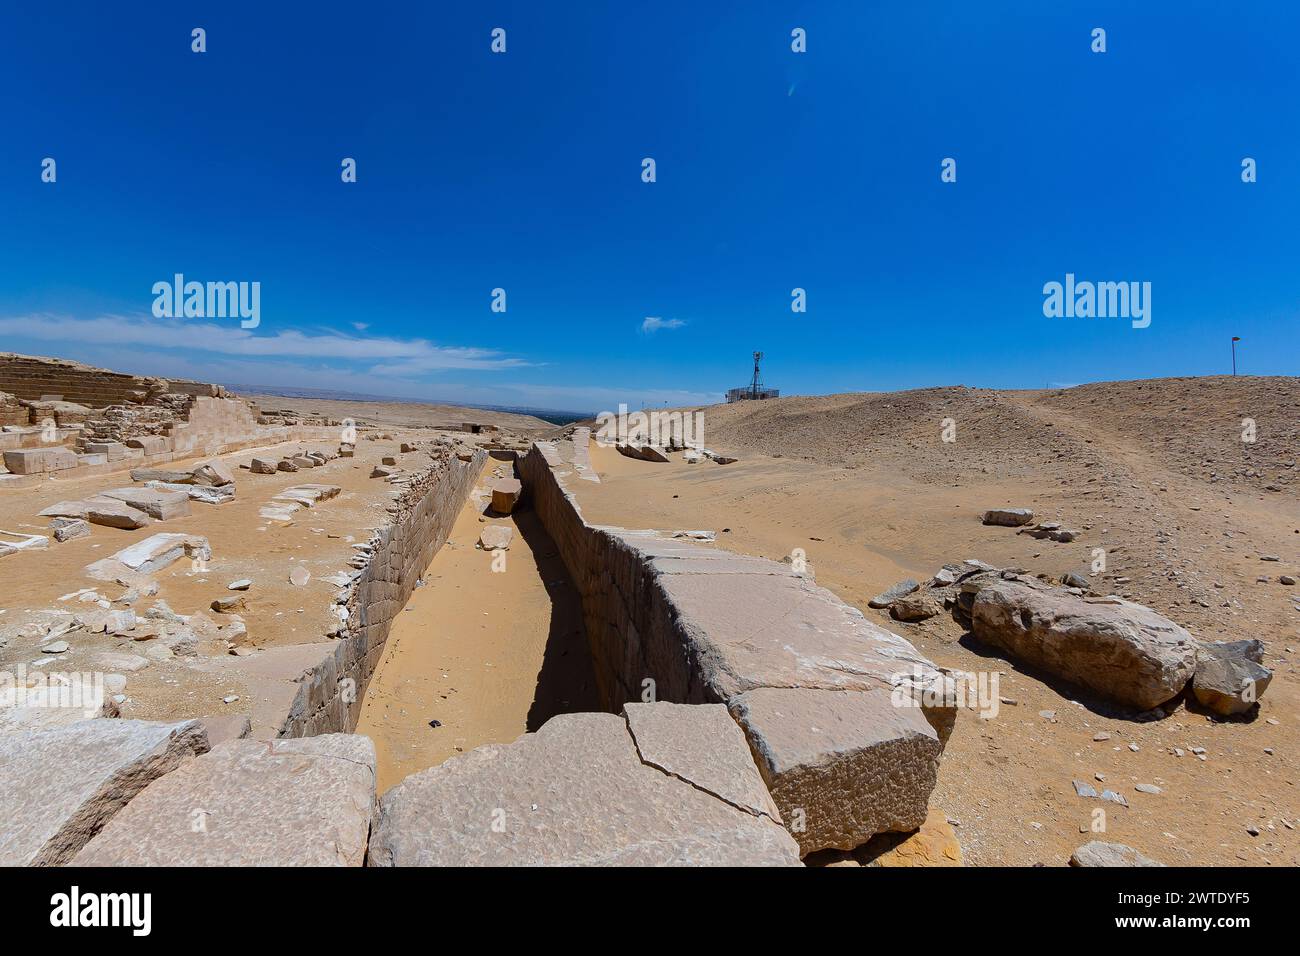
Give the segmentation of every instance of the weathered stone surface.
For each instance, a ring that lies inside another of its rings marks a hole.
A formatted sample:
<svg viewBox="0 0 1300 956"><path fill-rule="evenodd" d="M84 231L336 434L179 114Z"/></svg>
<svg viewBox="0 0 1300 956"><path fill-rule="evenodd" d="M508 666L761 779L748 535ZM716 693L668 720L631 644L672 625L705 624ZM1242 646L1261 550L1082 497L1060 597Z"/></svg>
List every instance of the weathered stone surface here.
<svg viewBox="0 0 1300 956"><path fill-rule="evenodd" d="M229 740L236 740L248 738L251 734L252 726L250 717L246 714L231 714L199 718L207 734L210 746L214 748L218 745Z"/></svg>
<svg viewBox="0 0 1300 956"><path fill-rule="evenodd" d="M57 541L62 542L89 535L91 532L89 523L82 519L76 518L60 517L53 520L50 525Z"/></svg>
<svg viewBox="0 0 1300 956"><path fill-rule="evenodd" d="M250 467L251 472L257 474L275 474L277 470L277 463L269 459L257 458L253 458Z"/></svg>
<svg viewBox="0 0 1300 956"><path fill-rule="evenodd" d="M69 469L75 467L78 463L77 455L69 449L60 447L9 450L3 451L3 462L6 469L16 475L38 474Z"/></svg>
<svg viewBox="0 0 1300 956"><path fill-rule="evenodd" d="M920 587L916 579L908 578L895 584L883 592L870 599L868 603L870 607L880 609L886 608L901 598L916 591Z"/></svg>
<svg viewBox="0 0 1300 956"><path fill-rule="evenodd" d="M131 507L144 512L154 519L164 521L190 515L191 511L188 494L184 491L169 491L146 487L142 488L128 487L101 492L101 496L123 502Z"/></svg>
<svg viewBox="0 0 1300 956"><path fill-rule="evenodd" d="M1202 642L1197 649L1197 665L1220 659L1226 660L1243 658L1260 665L1264 664L1264 643L1257 639L1208 642Z"/></svg>
<svg viewBox="0 0 1300 956"><path fill-rule="evenodd" d="M127 446L120 442L114 441L97 441L89 440L84 443L84 452L89 455L105 455L108 461L119 461L127 456Z"/></svg>
<svg viewBox="0 0 1300 956"><path fill-rule="evenodd" d="M128 447L141 449L145 455L152 455L163 454L169 450L168 438L162 436L140 436L128 439L124 442Z"/></svg>
<svg viewBox="0 0 1300 956"><path fill-rule="evenodd" d="M563 714L509 745L485 745L408 778L383 797L371 841L369 863L378 866L473 865L798 865L798 848L783 829L765 816L750 814L641 760L625 719L608 713Z"/></svg>
<svg viewBox="0 0 1300 956"><path fill-rule="evenodd" d="M93 499L87 502L86 519L93 524L122 529L134 529L146 526L153 520L145 513L120 501L109 499Z"/></svg>
<svg viewBox="0 0 1300 956"><path fill-rule="evenodd" d="M60 517L85 519L89 507L86 501L61 501L38 512L39 517Z"/></svg>
<svg viewBox="0 0 1300 956"><path fill-rule="evenodd" d="M480 535L479 544L483 550L508 550L513 537L513 528L508 525L486 525Z"/></svg>
<svg viewBox="0 0 1300 956"><path fill-rule="evenodd" d="M769 687L798 687L853 690L883 689L888 692L901 683L937 673L933 665L903 638L877 625L812 582L791 574L783 565L683 543L678 557L655 557L651 564L661 572L658 583L692 633L700 635L692 653L700 655L701 676L712 700L728 701L744 690ZM955 717L955 708L940 702L924 711L944 741Z"/></svg>
<svg viewBox="0 0 1300 956"><path fill-rule="evenodd" d="M494 481L492 485L491 507L493 511L499 514L510 514L519 500L522 490L521 482L514 478L501 478Z"/></svg>
<svg viewBox="0 0 1300 956"><path fill-rule="evenodd" d="M643 761L749 812L766 815L777 822L781 820L779 811L767 790L751 756L745 736L723 704L680 704L660 702L625 704L624 712L639 755Z"/></svg>
<svg viewBox="0 0 1300 956"><path fill-rule="evenodd" d="M187 758L206 751L209 744L198 720L169 724L130 720L91 719L45 730L24 730L0 735L0 866L65 864L126 804L151 782L175 769Z"/></svg>
<svg viewBox="0 0 1300 956"><path fill-rule="evenodd" d="M358 866L363 863L375 797L376 755L369 737L347 734L329 734L315 737L274 741L228 740L151 784L108 824L71 862L78 866Z"/></svg>
<svg viewBox="0 0 1300 956"><path fill-rule="evenodd" d="M293 461L289 459L282 459L277 464L277 470L287 472L295 472L299 470L299 466Z"/></svg>
<svg viewBox="0 0 1300 956"><path fill-rule="evenodd" d="M125 570L146 574L152 574L165 568L182 557L201 560L211 559L211 550L207 539L201 536L178 533L159 533L150 536L106 558L89 565L86 569L87 574L99 580L114 580Z"/></svg>
<svg viewBox="0 0 1300 956"><path fill-rule="evenodd" d="M971 631L980 640L1003 649L1017 659L1090 689L1106 698L1144 711L1178 696L1195 669L1197 642L1186 630L1148 608L1119 598L1084 598L1063 590L1032 587L1021 582L1001 580L981 588L974 598Z"/></svg>
<svg viewBox="0 0 1300 956"><path fill-rule="evenodd" d="M315 483L307 483L286 488L274 496L273 501L290 502L307 507L314 507L317 503L334 498L340 493L341 489L337 486Z"/></svg>
<svg viewBox="0 0 1300 956"><path fill-rule="evenodd" d="M1192 692L1201 705L1222 716L1229 716L1248 712L1262 696L1270 684L1273 675L1271 670L1247 656L1248 648L1243 648L1239 655L1213 657L1200 661L1192 680ZM1234 642L1245 645L1251 642Z"/></svg>
<svg viewBox="0 0 1300 956"><path fill-rule="evenodd" d="M919 830L910 834L880 834L854 852L854 856L864 865L880 867L959 867L963 865L963 856L955 831L941 810L932 807Z"/></svg>
<svg viewBox="0 0 1300 956"><path fill-rule="evenodd" d="M188 484L193 482L194 478L192 472L172 469L163 469L143 468L141 469L134 469L130 472L132 480L139 482L158 481L173 484Z"/></svg>
<svg viewBox="0 0 1300 956"><path fill-rule="evenodd" d="M233 485L235 481L235 475L226 463L218 459L213 459L195 467L192 472L194 483L213 486Z"/></svg>
<svg viewBox="0 0 1300 956"><path fill-rule="evenodd" d="M1135 849L1122 844L1099 841L1090 841L1074 851L1069 861L1071 866L1078 867L1163 867L1164 865L1145 856Z"/></svg>
<svg viewBox="0 0 1300 956"><path fill-rule="evenodd" d="M942 744L919 708L893 705L889 691L827 691L802 688L764 688L743 693L729 702L731 712L746 734L760 770L785 822L804 854L827 848L854 849L878 833L915 831L925 822L929 797L934 788Z"/></svg>
<svg viewBox="0 0 1300 956"><path fill-rule="evenodd" d="M1005 509L992 509L984 512L982 516L982 522L987 525L994 525L1016 527L1028 524L1035 518L1032 510L1020 508L1007 508Z"/></svg>
<svg viewBox="0 0 1300 956"><path fill-rule="evenodd" d="M897 620L908 622L916 622L936 616L942 610L942 606L934 596L926 593L915 592L893 602L890 608L890 614Z"/></svg>

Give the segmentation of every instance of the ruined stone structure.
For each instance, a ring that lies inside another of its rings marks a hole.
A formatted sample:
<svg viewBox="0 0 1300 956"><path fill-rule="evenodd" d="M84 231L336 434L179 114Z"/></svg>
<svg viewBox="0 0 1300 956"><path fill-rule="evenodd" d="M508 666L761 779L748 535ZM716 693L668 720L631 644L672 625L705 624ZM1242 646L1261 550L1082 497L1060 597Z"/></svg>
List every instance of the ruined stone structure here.
<svg viewBox="0 0 1300 956"><path fill-rule="evenodd" d="M922 707L896 706L895 688L943 687L944 676L906 640L866 620L862 614L782 563L735 554L657 533L587 525L565 479L577 473L574 450L588 442L587 429L576 429L572 443L535 443L520 468L534 507L550 532L581 594L589 644L603 703L610 711L646 698L690 704L725 703L745 732L759 768L783 814L805 853L829 847L851 850L878 832L911 830L921 826L937 773L937 761L956 719L956 707L944 694Z"/></svg>
<svg viewBox="0 0 1300 956"><path fill-rule="evenodd" d="M303 681L279 735L284 738L351 731L357 723L366 686L381 658L393 619L403 610L425 569L446 540L457 516L486 460L486 452L478 450L469 461L460 460L446 445L435 449L433 465L414 479L390 509L391 522L371 539L368 562L349 586L342 590L339 607L346 609L347 618L334 651L318 664Z"/></svg>
<svg viewBox="0 0 1300 956"><path fill-rule="evenodd" d="M153 389L166 391L169 383L164 380L131 375L97 368L73 361L0 352L0 391L9 392L18 398L35 401L47 395L60 395L63 400L95 408L132 401L139 402Z"/></svg>
<svg viewBox="0 0 1300 956"><path fill-rule="evenodd" d="M63 360L0 353L0 442L4 458L0 487L24 488L24 477L63 473L70 477L164 462L177 458L220 454L252 446L289 440L333 437L326 430L335 423L263 420L255 406L233 397L221 385L130 376Z"/></svg>

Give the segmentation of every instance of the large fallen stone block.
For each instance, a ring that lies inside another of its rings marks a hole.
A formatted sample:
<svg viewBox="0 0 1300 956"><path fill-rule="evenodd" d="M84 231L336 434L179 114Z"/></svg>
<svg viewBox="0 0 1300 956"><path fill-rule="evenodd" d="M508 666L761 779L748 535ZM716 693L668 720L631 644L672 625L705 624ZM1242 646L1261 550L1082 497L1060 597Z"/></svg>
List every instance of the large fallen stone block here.
<svg viewBox="0 0 1300 956"><path fill-rule="evenodd" d="M193 476L192 472L170 469L156 469L144 468L142 469L134 469L130 472L132 480L140 482L158 481L173 484L188 484L193 482Z"/></svg>
<svg viewBox="0 0 1300 956"><path fill-rule="evenodd" d="M148 487L141 488L129 487L102 492L100 496L117 500L147 514L154 519L164 521L191 515L188 494L184 491L171 491Z"/></svg>
<svg viewBox="0 0 1300 956"><path fill-rule="evenodd" d="M522 489L522 483L516 478L501 478L494 481L491 487L491 509L498 514L510 514L518 502Z"/></svg>
<svg viewBox="0 0 1300 956"><path fill-rule="evenodd" d="M146 513L123 502L105 498L86 501L86 520L93 524L121 529L130 530L147 526L153 521Z"/></svg>
<svg viewBox="0 0 1300 956"><path fill-rule="evenodd" d="M20 475L45 473L64 470L78 466L79 462L76 453L65 447L52 447L9 450L3 452L3 462L5 467L11 473Z"/></svg>
<svg viewBox="0 0 1300 956"><path fill-rule="evenodd" d="M147 486L152 489L185 494L187 499L210 504L223 504L234 500L236 496L236 486L232 483L224 485L191 484L171 483L155 481L148 481Z"/></svg>
<svg viewBox="0 0 1300 956"><path fill-rule="evenodd" d="M253 458L250 467L251 473L268 475L275 474L277 470L276 462L269 459L257 458Z"/></svg>
<svg viewBox="0 0 1300 956"><path fill-rule="evenodd" d="M158 533L142 540L110 556L87 566L86 573L97 580L114 580L125 571L136 572L140 574L152 574L165 568L183 557L204 561L211 558L211 550L207 539L201 536L181 533Z"/></svg>
<svg viewBox="0 0 1300 956"><path fill-rule="evenodd" d="M825 848L854 849L881 832L906 832L918 829L926 819L928 799L937 781L938 760L942 750L938 736L918 707L896 706L889 691L836 691L801 688L763 688L742 693L730 701L731 712L745 733L763 778L787 826L805 854Z"/></svg>
<svg viewBox="0 0 1300 956"><path fill-rule="evenodd" d="M1033 520L1034 514L1032 510L1020 508L1007 508L1003 509L993 509L983 512L982 521L984 525L993 525L1015 527L1026 525Z"/></svg>
<svg viewBox="0 0 1300 956"><path fill-rule="evenodd" d="M233 485L236 477L227 464L217 458L197 465L192 471L194 483L203 485L218 486Z"/></svg>
<svg viewBox="0 0 1300 956"><path fill-rule="evenodd" d="M679 749L671 726L659 734L644 717L638 720L654 760L678 768L667 772L642 760L625 719L611 714L579 713L558 716L509 745L485 745L406 779L382 798L370 846L369 863L376 866L493 865L798 865L798 849L789 835L766 815L742 809L718 795L673 774L679 771L694 775L703 758L686 753L676 758L674 750L702 745L726 748L726 741L700 741L698 733L681 735ZM754 784L736 783L723 771L710 776L700 772L698 779L749 802ZM726 767L741 768L739 752L726 756Z"/></svg>
<svg viewBox="0 0 1300 956"><path fill-rule="evenodd" d="M85 519L62 517L56 517L52 521L50 526L57 541L62 542L90 535L91 531L89 523Z"/></svg>
<svg viewBox="0 0 1300 956"><path fill-rule="evenodd" d="M0 733L0 866L65 864L145 787L182 764L184 760L208 750L207 738L198 720L170 724L130 720L90 719L55 728Z"/></svg>
<svg viewBox="0 0 1300 956"><path fill-rule="evenodd" d="M1192 693L1201 705L1222 716L1229 716L1245 713L1252 709L1271 683L1272 671L1248 655L1250 648L1242 648L1240 653L1228 653L1221 656L1206 656L1199 662L1192 679ZM1257 642L1232 642L1238 645L1249 645Z"/></svg>
<svg viewBox="0 0 1300 956"><path fill-rule="evenodd" d="M370 738L352 734L328 734L314 737L268 741L230 739L151 784L109 822L71 862L78 866L360 866L364 861L376 789L376 754Z"/></svg>
<svg viewBox="0 0 1300 956"><path fill-rule="evenodd" d="M1174 698L1182 691L1195 670L1197 642L1185 629L1146 607L1116 597L1086 598L1058 589L1032 587L1022 582L1002 580L979 589L972 606L972 632L977 639L1000 648L1017 659L1091 690L1108 699L1145 711Z"/></svg>
<svg viewBox="0 0 1300 956"><path fill-rule="evenodd" d="M312 507L319 502L329 500L339 495L341 490L338 486L316 483L308 483L287 488L274 496L272 500L287 502L292 502L307 507Z"/></svg>

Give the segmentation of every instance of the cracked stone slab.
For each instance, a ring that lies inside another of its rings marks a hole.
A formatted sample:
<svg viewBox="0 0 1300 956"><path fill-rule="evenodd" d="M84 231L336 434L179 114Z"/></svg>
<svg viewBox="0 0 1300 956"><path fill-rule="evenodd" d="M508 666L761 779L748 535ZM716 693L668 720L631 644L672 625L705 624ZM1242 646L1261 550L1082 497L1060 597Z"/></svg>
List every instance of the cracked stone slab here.
<svg viewBox="0 0 1300 956"><path fill-rule="evenodd" d="M372 866L480 865L799 865L798 847L782 827L763 816L755 816L641 761L624 717L599 713L577 713L558 716L509 745L485 745L406 779L382 798L368 856Z"/></svg>
<svg viewBox="0 0 1300 956"><path fill-rule="evenodd" d="M149 784L180 766L185 760L208 750L207 737L199 721L168 723L114 719L90 719L59 727L16 731L0 734L0 866L59 865L66 863Z"/></svg>
<svg viewBox="0 0 1300 956"><path fill-rule="evenodd" d="M79 866L361 866L364 860L376 789L376 754L370 737L348 734L329 734L320 736L269 741L230 739L150 785L107 825L71 862Z"/></svg>
<svg viewBox="0 0 1300 956"><path fill-rule="evenodd" d="M942 744L918 706L896 706L889 691L836 691L801 688L766 688L745 692L730 701L730 711L745 733L765 782L803 854L827 848L850 850L867 842L875 833L916 831L926 820L928 799L935 786Z"/></svg>
<svg viewBox="0 0 1300 956"><path fill-rule="evenodd" d="M751 813L765 814L777 822L781 820L779 811L767 790L750 754L746 738L723 704L681 704L658 702L653 704L629 703L624 705L624 714L642 761L658 768Z"/></svg>

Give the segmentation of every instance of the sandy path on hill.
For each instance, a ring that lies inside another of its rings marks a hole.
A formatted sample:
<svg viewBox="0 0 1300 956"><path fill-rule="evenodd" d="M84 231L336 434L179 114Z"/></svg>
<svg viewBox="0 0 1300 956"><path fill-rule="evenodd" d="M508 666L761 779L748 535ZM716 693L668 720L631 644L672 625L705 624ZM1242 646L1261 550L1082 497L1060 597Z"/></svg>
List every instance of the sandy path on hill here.
<svg viewBox="0 0 1300 956"><path fill-rule="evenodd" d="M515 530L502 572L492 571L493 554L475 548L483 527L483 505L472 495L458 517L448 542L433 559L403 613L395 619L380 663L370 682L356 732L373 738L379 758L378 790L381 794L410 774L440 764L449 757L487 743L509 743L558 713L598 709L578 598L552 542L534 513L525 507L508 518L489 518L489 523L510 525ZM490 461L480 485L500 463Z"/></svg>

